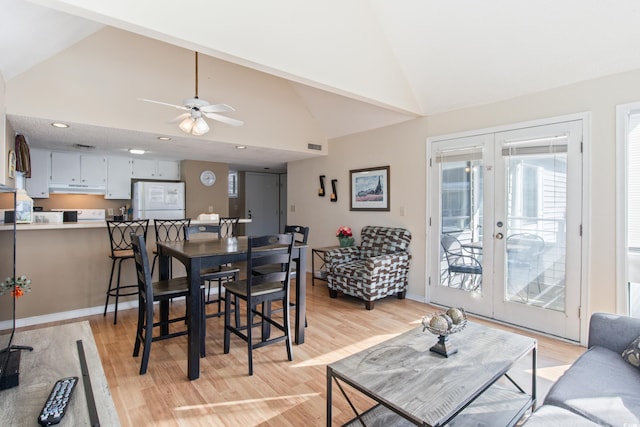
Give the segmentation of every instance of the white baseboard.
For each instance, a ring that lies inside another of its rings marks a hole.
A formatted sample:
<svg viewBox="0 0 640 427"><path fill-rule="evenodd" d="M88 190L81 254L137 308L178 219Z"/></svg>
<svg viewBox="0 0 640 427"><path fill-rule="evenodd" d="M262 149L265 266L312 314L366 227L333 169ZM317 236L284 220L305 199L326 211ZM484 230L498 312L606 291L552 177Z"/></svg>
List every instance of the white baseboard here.
<svg viewBox="0 0 640 427"><path fill-rule="evenodd" d="M104 313L104 306L96 306L93 307L49 314L24 318L16 319L16 328L38 325L42 324L73 319ZM137 299L119 303L119 309L122 310L130 309L139 307ZM12 326L11 320L0 322L0 331L10 330ZM107 306L107 312L109 313L114 311L114 303ZM217 294L217 289L212 289L211 294ZM182 300L184 297L174 299L177 300Z"/></svg>

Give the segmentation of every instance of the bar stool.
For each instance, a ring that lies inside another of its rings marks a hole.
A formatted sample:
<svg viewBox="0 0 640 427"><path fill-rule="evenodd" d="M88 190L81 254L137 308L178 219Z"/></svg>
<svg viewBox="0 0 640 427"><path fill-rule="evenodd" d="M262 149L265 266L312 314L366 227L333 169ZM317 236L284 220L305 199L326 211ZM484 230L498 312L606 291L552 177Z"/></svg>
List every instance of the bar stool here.
<svg viewBox="0 0 640 427"><path fill-rule="evenodd" d="M118 302L120 297L134 295L138 295L138 284L121 286L121 269L123 260L134 259L134 254L131 239L131 233L137 235L141 235L146 239L149 219L142 219L140 220L107 220L107 226L111 249L111 253L109 256L112 260L112 264L109 285L107 292L104 311L104 316L106 316L110 297L115 297L114 316L114 324L117 324L117 316ZM118 267L117 279L114 287L114 274L116 263Z"/></svg>
<svg viewBox="0 0 640 427"><path fill-rule="evenodd" d="M139 290L138 321L133 356L137 358L142 345L143 352L140 369L140 375L145 374L147 370L152 341L153 342L188 334L188 329L192 326L188 311L186 315L181 317L161 319L154 323L154 302L168 301L177 297L187 297L190 293L188 278L184 277L153 282L151 276L148 257L144 238L140 235L131 234L132 248L134 252ZM167 327L174 322L187 322L187 329L162 335L153 336L153 327ZM205 357L205 347L206 325L205 319L202 315L199 320L201 328L200 342L201 352L200 357ZM204 287L200 286L200 300L201 310L204 310Z"/></svg>
<svg viewBox="0 0 640 427"><path fill-rule="evenodd" d="M221 302L225 299L222 295L222 285L223 281L234 280L239 280L240 269L236 267L227 265L204 269L200 273L201 284L208 282L207 296L205 304L209 305L217 303L217 311L206 315L207 318L218 317L223 314ZM235 233L236 226L240 218L220 218L220 225L192 225L187 228L187 240L201 233L216 234L218 238L233 237L233 234L222 234L225 233ZM210 296L211 281L218 281L218 293L217 298L212 300Z"/></svg>
<svg viewBox="0 0 640 427"><path fill-rule="evenodd" d="M172 219L166 220L154 219L154 227L156 235L156 246L152 251L154 255L151 270L152 277L153 276L158 255L157 244L159 242L164 242L186 240L186 236L187 228L189 227L191 219L186 217L185 219ZM171 270L172 266L170 262L169 267L169 277L173 278Z"/></svg>
<svg viewBox="0 0 640 427"><path fill-rule="evenodd" d="M284 232L287 234L292 233L294 236L295 244L307 245L309 234L309 227L296 225L285 225ZM267 274L273 272L278 269L278 266L270 266L254 268L253 273L254 275ZM290 269L290 279L296 279L297 275L297 270L292 267L296 264L291 262ZM289 308L296 308L296 303L290 301ZM306 315L305 316L305 327L308 326ZM271 312L275 313L283 309L278 309Z"/></svg>

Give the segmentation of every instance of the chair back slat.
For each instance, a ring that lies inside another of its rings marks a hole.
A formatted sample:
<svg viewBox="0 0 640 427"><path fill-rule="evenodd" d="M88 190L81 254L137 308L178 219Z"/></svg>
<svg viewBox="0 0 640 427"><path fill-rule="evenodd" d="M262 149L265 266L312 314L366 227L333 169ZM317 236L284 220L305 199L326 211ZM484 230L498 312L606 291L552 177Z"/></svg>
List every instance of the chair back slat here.
<svg viewBox="0 0 640 427"><path fill-rule="evenodd" d="M154 226L156 234L156 242L165 242L182 240L186 240L186 230L190 223L190 218L186 218L184 219L176 219L166 220L154 219Z"/></svg>
<svg viewBox="0 0 640 427"><path fill-rule="evenodd" d="M218 237L219 229L219 225L213 225L207 224L209 225L191 225L186 228L186 240L190 240L194 235L203 234L212 234L212 236L205 236L208 237Z"/></svg>
<svg viewBox="0 0 640 427"><path fill-rule="evenodd" d="M296 225L286 225L284 231L286 233L294 233L295 241L297 243L306 245L308 240L309 234L309 227Z"/></svg>
<svg viewBox="0 0 640 427"><path fill-rule="evenodd" d="M284 290L288 290L290 277L290 268L292 257L293 246L295 241L293 233L285 234L271 235L256 237L249 237L248 242L247 267L247 293L250 294L252 287L269 282L282 282ZM268 266L266 274L255 270L260 267L264 269Z"/></svg>
<svg viewBox="0 0 640 427"><path fill-rule="evenodd" d="M112 256L114 256L116 251L132 250L132 245L131 234L141 235L146 239L149 220L147 219L142 219L140 220L130 220L126 221L116 220L110 220L106 221L110 240Z"/></svg>
<svg viewBox="0 0 640 427"><path fill-rule="evenodd" d="M150 309L153 313L153 289L152 280L145 240L144 236L132 232L130 235L131 246L134 253L134 258L135 260L140 303L147 303L147 309Z"/></svg>
<svg viewBox="0 0 640 427"><path fill-rule="evenodd" d="M239 217L220 217L219 220L219 229L218 234L219 238L224 238L233 237L237 236L237 228L239 221Z"/></svg>

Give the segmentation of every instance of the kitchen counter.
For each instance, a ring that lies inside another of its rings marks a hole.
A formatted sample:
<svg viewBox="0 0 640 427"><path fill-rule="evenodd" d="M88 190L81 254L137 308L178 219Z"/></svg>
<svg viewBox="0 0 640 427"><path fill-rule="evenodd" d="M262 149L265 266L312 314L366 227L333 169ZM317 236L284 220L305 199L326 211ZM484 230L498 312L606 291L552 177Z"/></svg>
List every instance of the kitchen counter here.
<svg viewBox="0 0 640 427"><path fill-rule="evenodd" d="M93 314L102 313L111 270L110 247L106 224L103 220L73 223L53 224L16 224L16 275L25 275L32 280L31 290L17 301L16 310L19 326L26 326L63 319L80 317ZM13 259L13 240L12 236L13 224L0 224L0 273L5 274L9 269L2 262ZM128 285L137 283L135 267L133 261L125 261L122 265L122 284ZM147 236L147 250L150 255L155 247L155 228L150 224ZM137 296L131 296L120 299L120 310L137 306ZM175 277L186 275L186 271L180 262L174 261L173 272ZM195 221L191 224L211 224L211 221ZM1 303L11 300L6 298L0 301L0 313L4 308ZM153 280L157 280L158 272L156 267ZM243 223L251 222L251 219L243 219ZM114 315L109 313L110 319Z"/></svg>
<svg viewBox="0 0 640 427"><path fill-rule="evenodd" d="M16 224L16 228L18 231L27 230L47 230L56 229L101 228L107 227L104 221L89 221L87 222L61 223L38 223L24 224L20 223ZM0 224L0 230L10 230L13 228L13 224Z"/></svg>
<svg viewBox="0 0 640 427"><path fill-rule="evenodd" d="M27 230L42 230L65 229L79 229L102 228L106 228L106 223L103 221L87 221L83 222L61 223L36 223L26 224L18 223L16 228L18 231ZM191 225L205 225L212 224L217 225L219 222L195 220L191 220ZM11 224L0 224L0 230L11 230L14 226ZM239 223L250 223L252 219L243 219L239 219ZM149 227L153 229L153 220L150 220Z"/></svg>

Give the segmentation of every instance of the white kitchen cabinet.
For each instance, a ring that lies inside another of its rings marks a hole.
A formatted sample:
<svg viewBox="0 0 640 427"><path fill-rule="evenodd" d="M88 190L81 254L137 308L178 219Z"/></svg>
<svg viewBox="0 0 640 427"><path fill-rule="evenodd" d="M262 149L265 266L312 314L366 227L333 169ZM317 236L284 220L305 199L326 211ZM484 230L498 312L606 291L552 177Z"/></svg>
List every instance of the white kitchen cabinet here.
<svg viewBox="0 0 640 427"><path fill-rule="evenodd" d="M133 178L146 179L146 178L153 179L157 179L156 173L157 165L157 160L143 159L133 159Z"/></svg>
<svg viewBox="0 0 640 427"><path fill-rule="evenodd" d="M26 179L26 190L29 196L33 198L49 198L49 192L50 165L51 157L51 152L47 150L31 149L30 151L31 177Z"/></svg>
<svg viewBox="0 0 640 427"><path fill-rule="evenodd" d="M69 184L81 185L102 186L106 185L106 158L103 156L89 155L72 153L51 152L51 183L68 185Z"/></svg>
<svg viewBox="0 0 640 427"><path fill-rule="evenodd" d="M113 157L111 156L107 158L107 187L105 197L105 199L131 199L132 159L124 157Z"/></svg>
<svg viewBox="0 0 640 427"><path fill-rule="evenodd" d="M75 153L61 153L53 152L51 155L51 182L62 184L80 184L80 155Z"/></svg>
<svg viewBox="0 0 640 427"><path fill-rule="evenodd" d="M80 155L81 165L81 183L88 185L106 185L107 165L106 157L102 156L88 155Z"/></svg>
<svg viewBox="0 0 640 427"><path fill-rule="evenodd" d="M157 169L158 175L161 179L172 180L180 180L180 162L176 161L158 160Z"/></svg>
<svg viewBox="0 0 640 427"><path fill-rule="evenodd" d="M176 161L141 159L133 159L133 178L142 179L173 180L180 180L180 163Z"/></svg>

